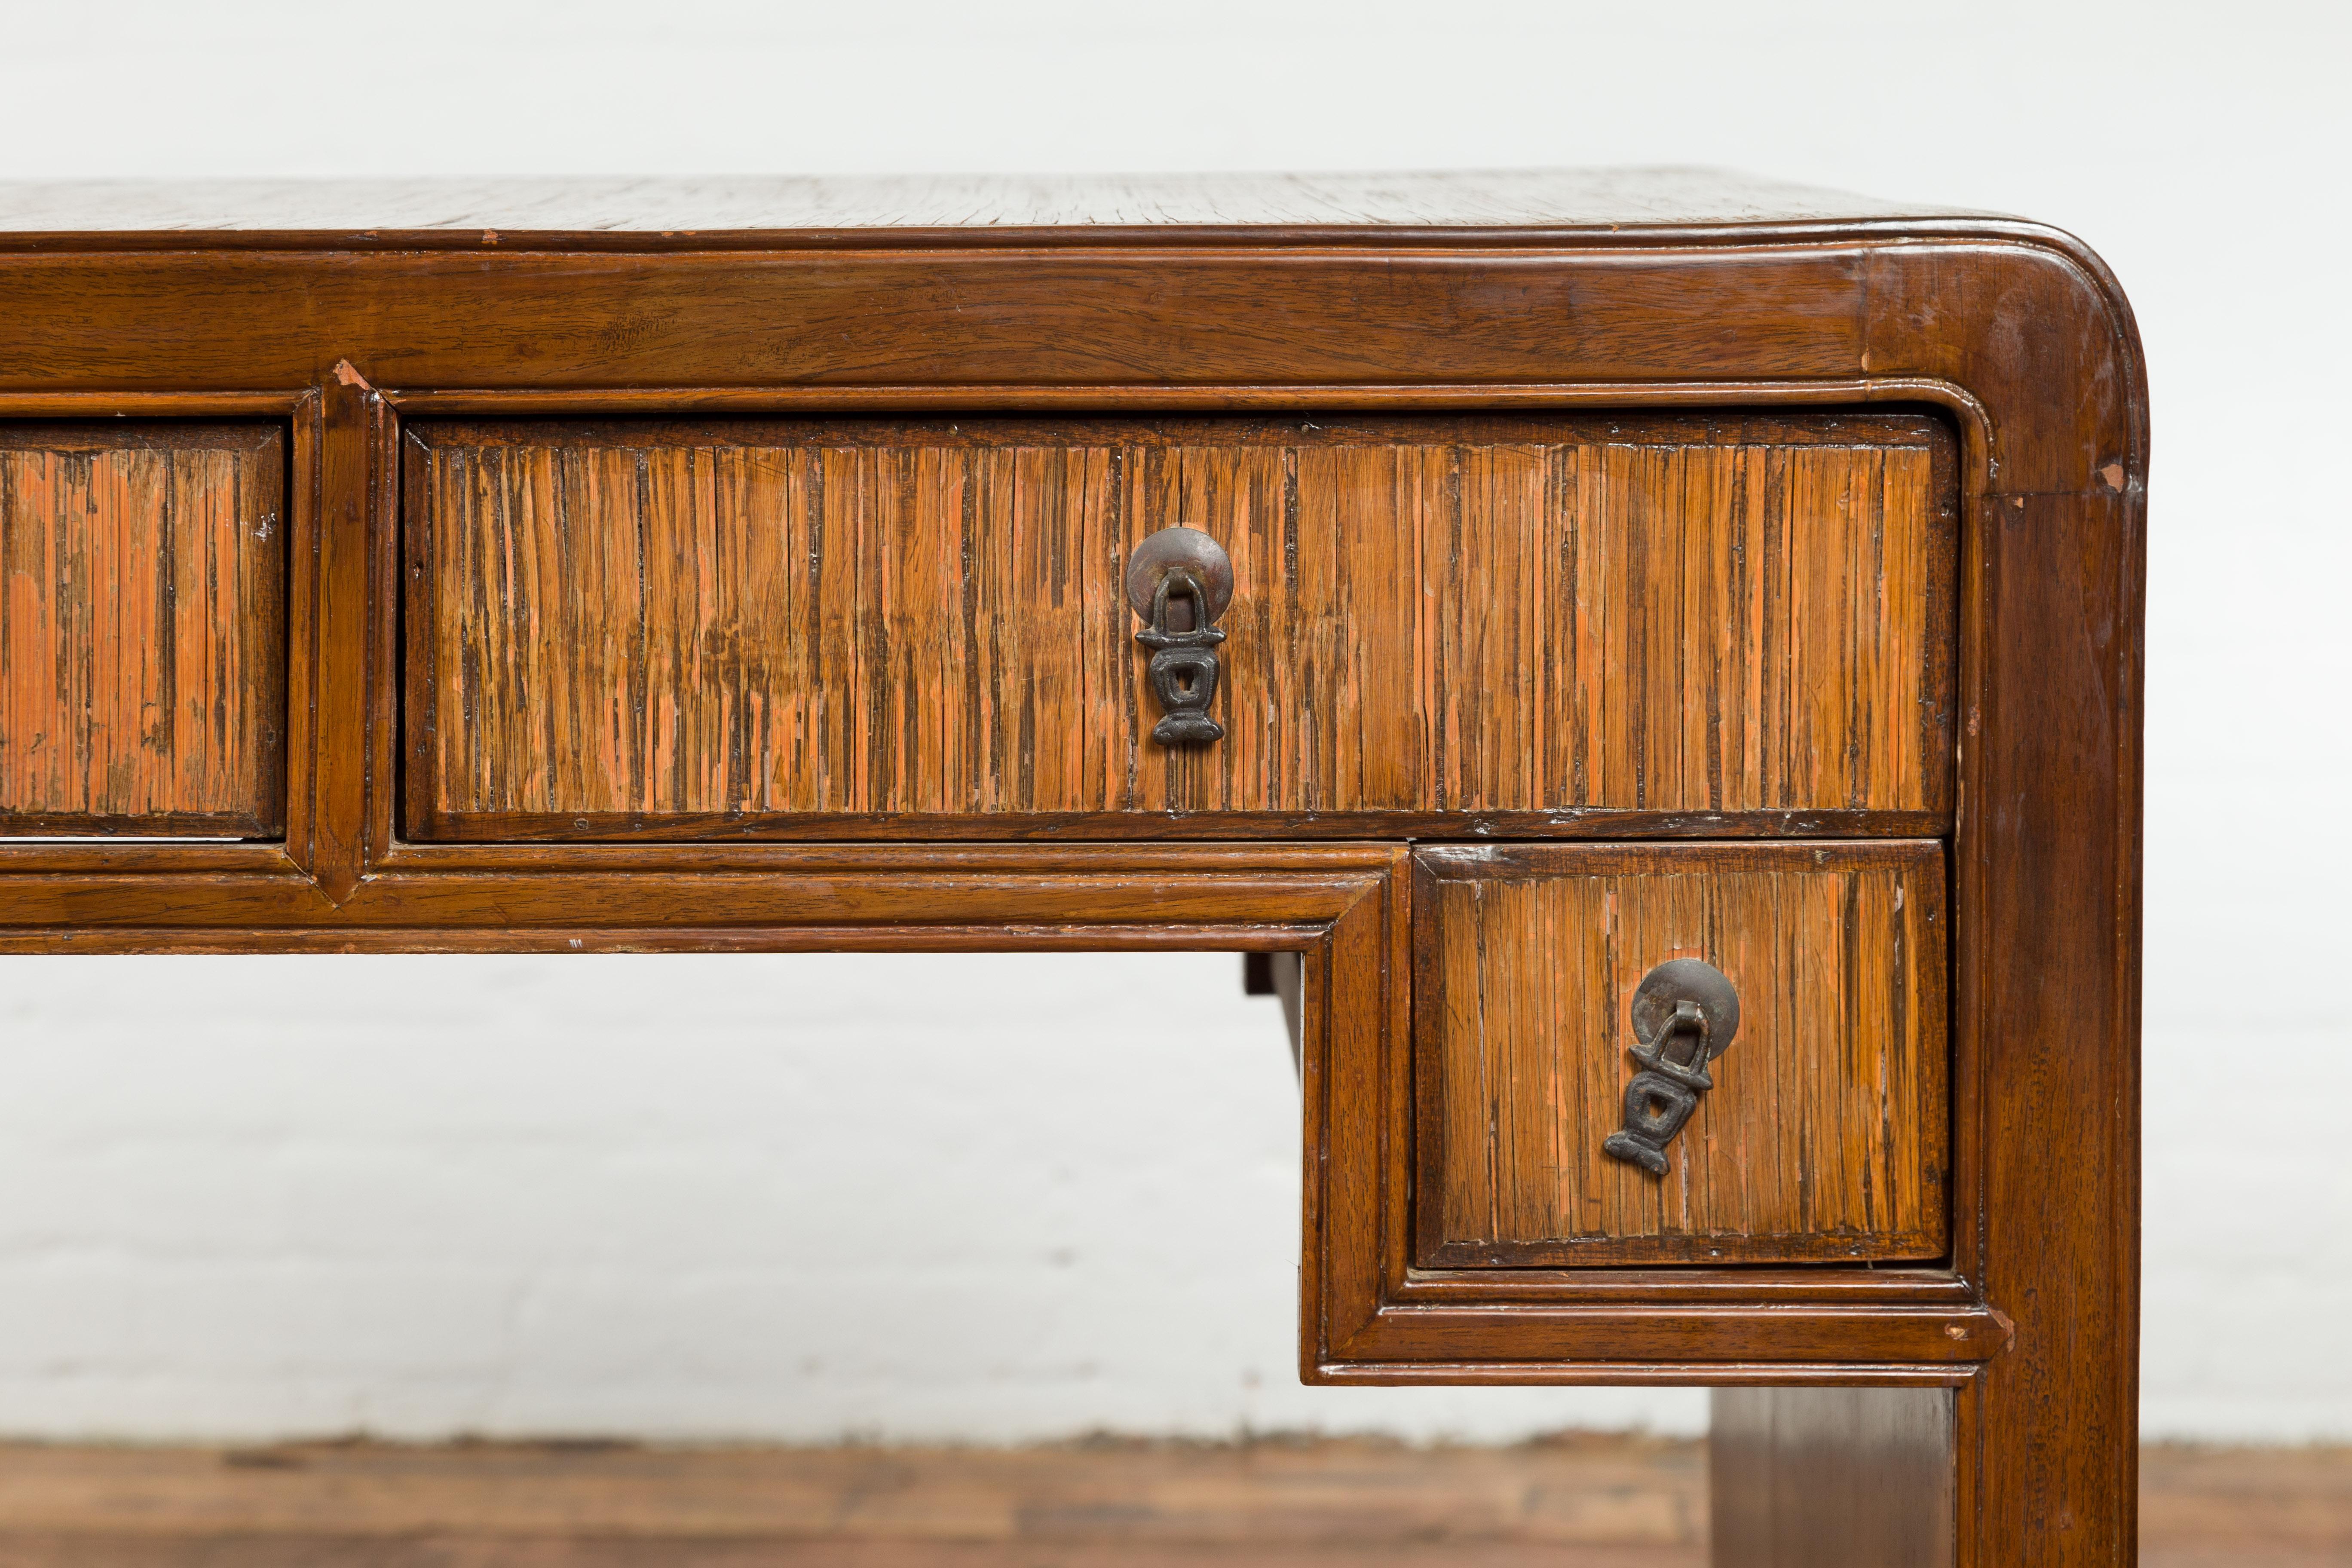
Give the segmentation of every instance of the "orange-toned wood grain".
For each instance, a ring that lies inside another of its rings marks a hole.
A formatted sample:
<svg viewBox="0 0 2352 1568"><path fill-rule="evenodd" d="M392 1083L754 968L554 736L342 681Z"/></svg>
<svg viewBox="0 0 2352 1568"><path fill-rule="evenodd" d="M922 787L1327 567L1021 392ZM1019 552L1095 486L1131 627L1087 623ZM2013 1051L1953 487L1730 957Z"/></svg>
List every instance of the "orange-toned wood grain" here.
<svg viewBox="0 0 2352 1568"><path fill-rule="evenodd" d="M1454 1265L1936 1258L1945 1250L1948 1142L1942 847L1931 842L1881 844L1433 848L1420 857L1431 899L1418 909L1424 1174L1423 1261ZM1630 999L1650 967L1679 956L1706 959L1731 978L1743 1007L1735 1043L1709 1068L1716 1084L1668 1151L1672 1169L1662 1180L1603 1154L1603 1141L1622 1125L1622 1093L1632 1076Z"/></svg>
<svg viewBox="0 0 2352 1568"><path fill-rule="evenodd" d="M285 659L282 433L260 424L116 422L104 425L0 425L0 834L100 832L268 837L282 826Z"/></svg>
<svg viewBox="0 0 2352 1568"><path fill-rule="evenodd" d="M1578 418L1239 419L415 426L410 449L413 814L425 828L482 815L557 830L660 816L1638 811L1944 810L1948 803L1951 532L1933 424L1912 416L1804 419ZM1127 552L1147 534L1181 522L1214 534L1235 563L1215 746L1162 750L1121 581Z"/></svg>

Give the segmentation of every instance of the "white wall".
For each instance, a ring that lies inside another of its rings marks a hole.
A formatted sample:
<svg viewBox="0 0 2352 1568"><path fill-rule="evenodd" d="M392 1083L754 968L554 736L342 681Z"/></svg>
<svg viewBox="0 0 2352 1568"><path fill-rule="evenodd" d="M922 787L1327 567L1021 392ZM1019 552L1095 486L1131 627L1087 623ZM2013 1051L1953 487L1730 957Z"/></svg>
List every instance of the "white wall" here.
<svg viewBox="0 0 2352 1568"><path fill-rule="evenodd" d="M362 1428L392 1434L624 1432L666 1436L1013 1438L1107 1428L1210 1436L1320 1425L1492 1435L1601 1421L1704 1422L1699 1396L1625 1391L1305 1389L1294 1374L1300 1100L1275 1002L1243 997L1234 954L95 959L15 960L0 1036L0 1431L247 1436Z"/></svg>
<svg viewBox="0 0 2352 1568"><path fill-rule="evenodd" d="M2316 984L2347 969L2352 646L2340 600L2352 566L2344 479L2352 339L2342 301L2350 25L2323 5L1678 5L1285 4L472 4L1 6L0 176L1313 167L1712 162L1888 195L2021 210L2082 233L2114 263L2137 307L2154 377L2147 900L2146 1427L2160 1436L2352 1436L2352 1363L2309 1352L2352 1313L2352 1030ZM1008 1437L1108 1427L1208 1433L1302 1425L1498 1436L1569 1424L1697 1425L1694 1394L1615 1391L1306 1392L1290 1374L1296 1099L1270 1004L1238 999L1229 957L36 961L0 967L0 1432L150 1436L367 1430ZM1202 999L1197 1038L1160 1023L1155 999L1172 987Z"/></svg>

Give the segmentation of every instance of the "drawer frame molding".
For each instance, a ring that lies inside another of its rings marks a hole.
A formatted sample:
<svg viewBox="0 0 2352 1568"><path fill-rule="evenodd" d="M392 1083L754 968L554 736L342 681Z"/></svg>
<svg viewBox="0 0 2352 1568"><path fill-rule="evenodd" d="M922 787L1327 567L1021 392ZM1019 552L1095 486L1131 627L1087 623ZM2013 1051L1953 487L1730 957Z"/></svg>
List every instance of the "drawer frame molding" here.
<svg viewBox="0 0 2352 1568"><path fill-rule="evenodd" d="M795 402L796 424L688 416L674 398L558 421L403 415L404 840L506 842L1321 838L1451 836L1773 837L1944 835L1952 826L1957 459L1948 422L1914 408L1712 407L1616 442L1619 408L1428 412L1379 407L1351 431L1314 387L1298 391L1299 432L1219 428L1196 412L1144 433L1157 396L1092 417L984 419L1009 392L981 386L956 420L831 419L820 398ZM1150 689L1112 602L1081 592L1046 618L989 630L1007 571L1036 572L1034 544L971 553L971 530L1034 507L1073 559L1139 543L1135 519L1168 493L1140 478L1150 447L1204 464L1182 482L1217 492L1249 483L1238 454L1280 454L1280 519L1256 518L1257 625L1227 687L1233 741L1181 764L1140 736ZM1353 583L1327 505L1362 468L1331 473L1302 509L1307 458L1491 449L1579 469L1583 544L1555 582L1492 619L1465 609L1492 589L1481 572L1441 566L1426 484L1361 547L1371 569ZM1925 468L1925 507L1885 563L1896 583L1916 575L1917 612L1843 627L1770 568L1870 540L1823 496L1777 516L1771 473L1811 450L1847 458L1885 442ZM1649 566L1664 542L1633 519L1656 510L1645 458L1736 452L1756 479L1717 497L1718 526L1755 529L1750 565L1710 574L1704 592L1757 624L1717 652L1723 668L1690 676L1675 653L1691 625L1609 607L1628 584L1687 584ZM1527 636L1547 597L1580 612L1531 721L1476 698L1496 673L1489 652ZM1039 772L1039 794L997 758L985 712L1029 711L1016 673L1031 661L1055 697L1037 707L1041 738L1087 740ZM667 569L680 532L708 526L708 556L734 563L733 593ZM1866 672L1853 709L1832 720L1789 693ZM1333 626L1422 657L1360 664L1323 645ZM913 496L840 455L919 453ZM634 634L636 708L599 704ZM1724 707L1703 738L1663 716L1676 699ZM593 742L567 752L541 727L573 709ZM562 544L601 524L635 543L590 556ZM1444 581L1423 599L1371 586L1427 567ZM965 612L927 620L905 608L938 596ZM1005 458L1046 455L1015 491ZM690 516L671 497L709 484L709 508ZM898 666L881 650L885 626L911 650ZM469 586L484 560L499 578L488 594ZM1793 756L1839 758L1807 779ZM1717 805L1686 799L1712 771ZM526 683L551 694L544 710L520 700ZM1644 770L1674 775L1643 802ZM779 788L784 751L803 764ZM1620 710L1601 691L1639 692Z"/></svg>

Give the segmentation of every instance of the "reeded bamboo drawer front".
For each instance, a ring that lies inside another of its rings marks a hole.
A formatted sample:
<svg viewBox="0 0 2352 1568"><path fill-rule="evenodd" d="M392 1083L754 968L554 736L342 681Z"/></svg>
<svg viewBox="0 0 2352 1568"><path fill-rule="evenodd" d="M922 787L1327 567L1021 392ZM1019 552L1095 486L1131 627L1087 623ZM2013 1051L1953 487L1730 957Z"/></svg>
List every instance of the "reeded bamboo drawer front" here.
<svg viewBox="0 0 2352 1568"><path fill-rule="evenodd" d="M1778 814L1884 813L1936 832L1950 811L1953 531L1948 437L1920 416L1572 417L412 423L407 435L408 832L440 837L891 830L1329 831L1433 816L1558 825L1594 812L1725 820L1729 831L1774 831ZM1205 530L1230 552L1235 580L1211 745L1163 748L1121 577L1137 542L1175 523Z"/></svg>
<svg viewBox="0 0 2352 1568"><path fill-rule="evenodd" d="M0 423L0 835L110 834L264 837L282 831L285 684L284 437L268 424L112 420L100 423Z"/></svg>
<svg viewBox="0 0 2352 1568"><path fill-rule="evenodd" d="M1948 1147L1944 874L1940 844L1897 840L1833 844L1441 847L1418 852L1416 897L1417 1258L1429 1267L1931 1259L1946 1250ZM1607 1141L1625 1124L1635 990L1657 965L1687 958L1714 965L1737 994L1737 1026L1687 1122L1665 1145L1663 1176L1607 1152Z"/></svg>

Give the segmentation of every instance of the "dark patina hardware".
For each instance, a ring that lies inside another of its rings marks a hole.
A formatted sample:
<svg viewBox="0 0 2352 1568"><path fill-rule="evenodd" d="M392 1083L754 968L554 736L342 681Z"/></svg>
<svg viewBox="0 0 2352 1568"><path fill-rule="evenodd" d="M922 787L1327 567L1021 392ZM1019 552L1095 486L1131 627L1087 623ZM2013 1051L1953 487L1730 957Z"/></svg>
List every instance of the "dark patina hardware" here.
<svg viewBox="0 0 2352 1568"><path fill-rule="evenodd" d="M1171 746L1214 742L1224 731L1206 713L1219 683L1220 663L1215 648L1227 635L1214 625L1231 601L1234 581L1230 558L1213 538L1198 530L1172 526L1142 541L1131 556L1125 585L1131 608L1148 624L1135 637L1152 651L1146 675L1164 713L1151 733L1156 742Z"/></svg>
<svg viewBox="0 0 2352 1568"><path fill-rule="evenodd" d="M1696 1108L1700 1096L1714 1086L1706 1065L1728 1048L1738 1026L1738 1001L1730 982L1718 969L1698 959L1677 959L1653 967L1637 988L1630 1009L1635 1041L1629 1050L1643 1068L1626 1085L1622 1104L1624 1128L1605 1140L1604 1153L1662 1176L1670 1169L1664 1147L1682 1130Z"/></svg>

